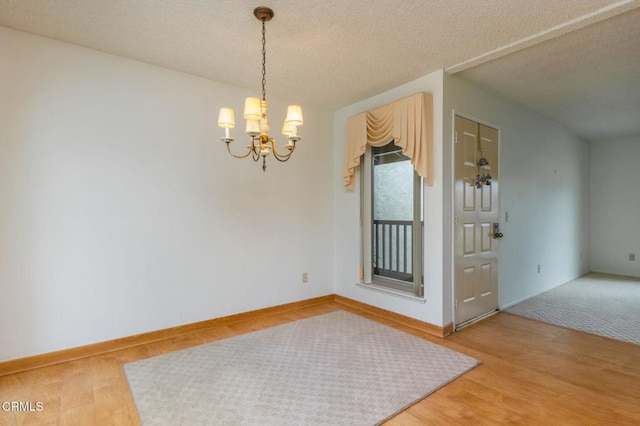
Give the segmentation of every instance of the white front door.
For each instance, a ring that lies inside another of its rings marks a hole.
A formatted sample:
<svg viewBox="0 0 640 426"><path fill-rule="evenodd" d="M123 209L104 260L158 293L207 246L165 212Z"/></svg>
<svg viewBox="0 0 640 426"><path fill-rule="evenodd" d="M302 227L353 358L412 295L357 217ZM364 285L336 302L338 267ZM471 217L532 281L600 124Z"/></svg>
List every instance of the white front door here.
<svg viewBox="0 0 640 426"><path fill-rule="evenodd" d="M454 272L454 297L455 323L457 327L474 319L496 311L498 307L498 242L501 235L499 231L498 193L499 179L498 156L498 130L461 117L455 116L454 162L455 175L454 190L454 245L455 249Z"/></svg>

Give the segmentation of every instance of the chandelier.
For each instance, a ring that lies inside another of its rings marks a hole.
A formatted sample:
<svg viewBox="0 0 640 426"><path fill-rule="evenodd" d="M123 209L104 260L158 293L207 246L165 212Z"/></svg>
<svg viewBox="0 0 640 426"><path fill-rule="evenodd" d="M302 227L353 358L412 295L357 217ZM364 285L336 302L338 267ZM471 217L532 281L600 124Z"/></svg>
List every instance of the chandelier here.
<svg viewBox="0 0 640 426"><path fill-rule="evenodd" d="M267 115L266 82L266 36L265 23L273 18L274 14L272 9L260 6L254 9L254 15L262 24L262 99L251 97L245 99L243 116L246 121L245 133L250 136L250 144L246 153L242 155L237 155L232 152L229 144L235 140L230 135L229 128L235 128L234 109L224 107L220 109L218 120L218 126L225 129L225 136L220 139L226 144L229 154L236 158L245 158L250 156L256 162L262 158L262 169L266 172L266 157L272 154L279 161L284 162L290 159L298 141L302 138L297 134L297 126L303 125L302 109L300 105L289 105L282 129L282 134L288 137L284 154L278 151L274 140L268 133L270 128Z"/></svg>

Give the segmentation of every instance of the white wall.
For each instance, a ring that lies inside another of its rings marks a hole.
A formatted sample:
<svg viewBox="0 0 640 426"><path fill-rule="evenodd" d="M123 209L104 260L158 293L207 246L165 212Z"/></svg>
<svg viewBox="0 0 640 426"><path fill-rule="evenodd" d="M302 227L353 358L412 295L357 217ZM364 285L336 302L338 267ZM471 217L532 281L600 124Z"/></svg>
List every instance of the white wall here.
<svg viewBox="0 0 640 426"><path fill-rule="evenodd" d="M0 27L0 309L0 361L63 349L333 293L333 179L332 113L305 105L305 123L299 148L290 162L282 164L270 159L266 174L253 161L232 159L226 152L216 120L219 106L233 106L239 113L244 97L258 93ZM275 124L283 119L286 103L273 98L270 102L271 119ZM239 147L247 145L238 128L233 131ZM301 272L309 272L309 284L301 284Z"/></svg>
<svg viewBox="0 0 640 426"><path fill-rule="evenodd" d="M499 306L504 308L566 282L589 271L590 146L560 126L532 112L493 93L484 90L457 76L445 75L444 128L445 175L449 180L444 194L451 194L453 116L455 112L500 127L500 165L501 171L500 194L501 229L505 237L500 241L499 288ZM451 227L451 198L445 202L445 228ZM452 261L450 240L447 249L447 262ZM504 222L504 214L509 211L510 222ZM541 264L541 272L537 273L537 264Z"/></svg>
<svg viewBox="0 0 640 426"><path fill-rule="evenodd" d="M450 310L442 304L444 288L443 284L442 243L442 107L442 85L443 71L438 71L393 89L334 112L334 146L335 224L335 293L343 296L440 326L447 324L446 318L450 318ZM360 203L359 174L354 192L347 191L344 187L342 177L344 161L347 118L355 114L381 106L419 92L428 92L433 95L434 109L434 187L425 186L424 196L425 204L424 261L425 292L426 304L373 291L356 285L359 281L360 255Z"/></svg>
<svg viewBox="0 0 640 426"><path fill-rule="evenodd" d="M640 216L640 151L640 136L610 141L592 142L591 147L591 270L595 271L629 276L640 277L640 227L638 223ZM629 261L629 253L636 253L636 261Z"/></svg>

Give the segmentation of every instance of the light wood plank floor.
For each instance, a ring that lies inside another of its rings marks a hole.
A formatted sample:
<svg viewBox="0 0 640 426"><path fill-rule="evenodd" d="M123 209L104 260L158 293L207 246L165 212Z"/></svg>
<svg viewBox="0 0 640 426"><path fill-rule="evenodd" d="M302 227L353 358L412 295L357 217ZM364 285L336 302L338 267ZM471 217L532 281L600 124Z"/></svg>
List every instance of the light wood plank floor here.
<svg viewBox="0 0 640 426"><path fill-rule="evenodd" d="M340 309L353 312L482 360L481 365L388 421L386 425L477 425L488 424L565 425L640 425L640 346L565 329L502 313L467 328L445 339L439 339L403 325L330 302L268 317L226 325L172 339L71 362L12 375L0 377L0 403L7 400L40 401L44 402L44 411L31 413L0 412L0 425L138 425L139 421L123 369L125 363Z"/></svg>

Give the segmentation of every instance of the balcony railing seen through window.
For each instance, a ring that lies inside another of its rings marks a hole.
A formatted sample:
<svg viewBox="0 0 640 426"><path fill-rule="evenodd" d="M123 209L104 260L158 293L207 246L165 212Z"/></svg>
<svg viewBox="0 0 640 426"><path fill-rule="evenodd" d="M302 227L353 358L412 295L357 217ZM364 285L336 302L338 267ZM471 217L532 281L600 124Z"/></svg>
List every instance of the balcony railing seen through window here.
<svg viewBox="0 0 640 426"><path fill-rule="evenodd" d="M413 282L413 252L412 248L413 240L413 221L407 220L373 220L373 237L372 241L373 251L373 274L379 276L409 282Z"/></svg>

